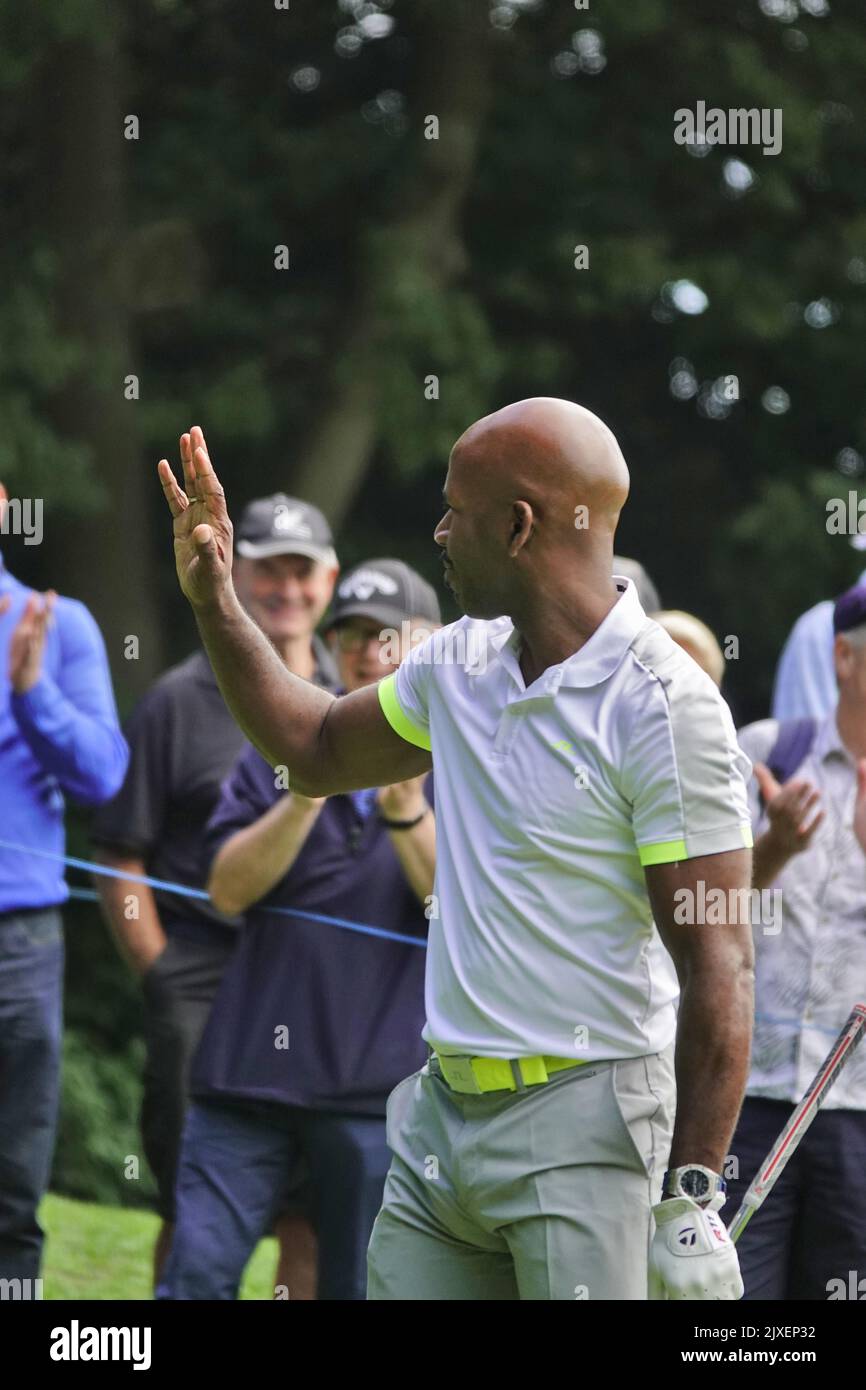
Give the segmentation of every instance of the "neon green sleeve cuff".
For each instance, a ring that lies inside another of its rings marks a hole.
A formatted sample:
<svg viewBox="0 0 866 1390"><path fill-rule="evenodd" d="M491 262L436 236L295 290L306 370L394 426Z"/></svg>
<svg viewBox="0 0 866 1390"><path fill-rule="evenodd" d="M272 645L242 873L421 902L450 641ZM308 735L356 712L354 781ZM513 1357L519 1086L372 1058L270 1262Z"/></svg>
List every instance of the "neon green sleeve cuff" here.
<svg viewBox="0 0 866 1390"><path fill-rule="evenodd" d="M640 864L644 867L659 864L670 863L711 853L726 852L734 847L728 844L721 847L695 847L690 854L683 839L642 846L638 846ZM743 848L753 848L753 837L750 822L745 822L739 825Z"/></svg>
<svg viewBox="0 0 866 1390"><path fill-rule="evenodd" d="M379 681L378 694L381 707L388 722L397 734L409 743L431 751L430 734L410 720L401 707L396 692L396 672Z"/></svg>
<svg viewBox="0 0 866 1390"><path fill-rule="evenodd" d="M638 846L638 852L641 866L645 867L657 864L676 862L687 858L686 841L682 839L645 846Z"/></svg>

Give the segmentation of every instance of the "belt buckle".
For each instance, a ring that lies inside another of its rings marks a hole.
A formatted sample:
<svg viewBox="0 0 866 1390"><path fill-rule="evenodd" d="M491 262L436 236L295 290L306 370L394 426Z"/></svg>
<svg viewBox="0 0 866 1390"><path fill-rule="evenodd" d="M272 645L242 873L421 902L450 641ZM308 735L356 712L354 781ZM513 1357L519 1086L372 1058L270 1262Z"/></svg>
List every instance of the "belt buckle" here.
<svg viewBox="0 0 866 1390"><path fill-rule="evenodd" d="M440 1056L440 1068L444 1060L447 1067L449 1075L445 1075L445 1067L442 1068L446 1081L452 1088L462 1093L484 1094L472 1067L472 1058L468 1056L448 1056L444 1058ZM453 1085L454 1080L459 1084Z"/></svg>

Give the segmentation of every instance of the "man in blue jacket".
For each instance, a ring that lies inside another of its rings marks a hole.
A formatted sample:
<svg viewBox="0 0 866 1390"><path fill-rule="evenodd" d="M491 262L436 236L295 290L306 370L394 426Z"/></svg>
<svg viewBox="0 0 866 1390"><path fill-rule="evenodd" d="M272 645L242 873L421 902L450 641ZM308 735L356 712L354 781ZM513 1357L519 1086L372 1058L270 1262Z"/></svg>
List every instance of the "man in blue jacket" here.
<svg viewBox="0 0 866 1390"><path fill-rule="evenodd" d="M27 1298L38 1275L43 1239L36 1212L50 1174L58 1108L62 1022L63 941L60 906L68 897L63 868L65 795L89 806L105 802L118 790L127 768L128 750L120 730L104 645L96 624L84 605L51 592L42 597L14 579L0 558L0 1279L20 1281ZM8 494L0 484L0 522L5 512ZM25 847L27 852L5 847L11 843Z"/></svg>

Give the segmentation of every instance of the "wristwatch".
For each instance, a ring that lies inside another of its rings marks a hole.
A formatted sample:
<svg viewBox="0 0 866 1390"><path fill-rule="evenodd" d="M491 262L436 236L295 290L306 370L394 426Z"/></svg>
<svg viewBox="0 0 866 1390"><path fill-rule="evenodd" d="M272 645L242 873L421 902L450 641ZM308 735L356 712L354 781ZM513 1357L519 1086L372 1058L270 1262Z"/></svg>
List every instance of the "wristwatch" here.
<svg viewBox="0 0 866 1390"><path fill-rule="evenodd" d="M687 1197L702 1207L709 1207L719 1195L722 1199L711 1208L717 1211L723 1205L726 1197L726 1182L721 1176L703 1165L693 1164L665 1171L662 1190L664 1196Z"/></svg>

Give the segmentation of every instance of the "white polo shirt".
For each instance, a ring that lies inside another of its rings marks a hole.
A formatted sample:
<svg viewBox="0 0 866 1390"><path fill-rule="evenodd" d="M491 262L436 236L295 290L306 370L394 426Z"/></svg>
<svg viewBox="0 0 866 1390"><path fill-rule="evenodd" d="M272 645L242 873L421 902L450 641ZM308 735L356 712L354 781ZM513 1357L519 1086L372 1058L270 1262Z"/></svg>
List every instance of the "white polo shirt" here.
<svg viewBox="0 0 866 1390"><path fill-rule="evenodd" d="M746 785L752 766L738 746L730 711L708 675L642 610L632 581L616 578L622 596L579 652L544 671L527 690L518 661L520 639L510 619L463 619L431 635L378 688L386 718L402 737L433 752L436 786L437 863L426 978L426 1041L443 1051L506 1057L540 1054L594 1060L627 1058L658 1052L674 1038L678 988L674 967L653 922L641 866L727 851L752 845Z"/></svg>

